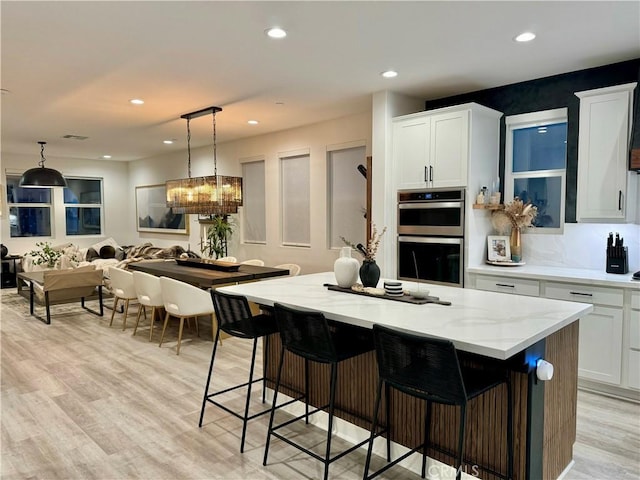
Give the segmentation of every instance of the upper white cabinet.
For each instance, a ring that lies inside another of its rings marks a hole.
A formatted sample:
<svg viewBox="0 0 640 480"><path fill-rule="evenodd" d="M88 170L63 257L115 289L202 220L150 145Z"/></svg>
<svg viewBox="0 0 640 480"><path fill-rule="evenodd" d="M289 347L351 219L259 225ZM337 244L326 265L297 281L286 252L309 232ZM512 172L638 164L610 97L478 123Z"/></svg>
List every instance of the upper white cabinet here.
<svg viewBox="0 0 640 480"><path fill-rule="evenodd" d="M393 163L396 174L396 183L398 188L405 189L433 187L455 187L468 185L469 165L475 154L482 158L482 162L486 161L487 152L496 152L499 139L499 120L501 113L477 104L466 104L454 107L450 107L393 118ZM494 160L497 175L497 155Z"/></svg>
<svg viewBox="0 0 640 480"><path fill-rule="evenodd" d="M576 93L580 100L578 159L577 221L626 221L628 204L627 199L627 175L628 150L631 121L633 90L637 83L632 83Z"/></svg>

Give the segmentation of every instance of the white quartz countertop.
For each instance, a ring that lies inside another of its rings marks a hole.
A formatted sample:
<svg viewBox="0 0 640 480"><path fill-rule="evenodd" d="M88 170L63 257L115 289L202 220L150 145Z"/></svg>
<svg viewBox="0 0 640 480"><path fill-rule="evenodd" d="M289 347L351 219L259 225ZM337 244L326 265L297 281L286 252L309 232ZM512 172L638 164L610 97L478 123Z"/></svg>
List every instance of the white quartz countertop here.
<svg viewBox="0 0 640 480"><path fill-rule="evenodd" d="M482 265L468 268L468 273L503 276L503 277L522 278L577 283L589 285L593 285L615 287L620 287L630 289L640 290L640 281L632 280L633 271L626 274L609 274L602 270L595 270L572 268L528 265L514 266L505 266Z"/></svg>
<svg viewBox="0 0 640 480"><path fill-rule="evenodd" d="M432 295L451 302L451 306L432 304L419 305L328 290L323 284L335 284L335 276L331 272L291 277L283 277L251 283L243 283L218 289L223 292L245 295L250 301L265 305L281 303L298 308L304 308L323 312L328 319L370 328L376 323L417 333L451 340L458 349L503 360L516 354L592 311L594 306L588 304L451 287L423 284L422 288L428 288ZM404 290L416 289L415 283L403 281Z"/></svg>

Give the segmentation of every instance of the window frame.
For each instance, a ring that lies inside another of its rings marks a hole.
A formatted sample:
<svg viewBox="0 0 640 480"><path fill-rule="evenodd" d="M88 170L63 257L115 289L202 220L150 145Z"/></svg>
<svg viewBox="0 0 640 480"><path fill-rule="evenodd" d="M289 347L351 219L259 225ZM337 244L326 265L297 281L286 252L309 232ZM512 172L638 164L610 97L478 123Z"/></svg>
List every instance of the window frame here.
<svg viewBox="0 0 640 480"><path fill-rule="evenodd" d="M511 201L514 197L514 180L518 179L539 178L560 178L561 187L560 198L559 227L539 227L527 229L527 233L544 234L562 234L564 230L566 211L566 179L567 159L565 155L565 165L564 169L529 170L513 173L513 132L520 129L546 126L559 123L568 123L568 107L560 108L514 115L505 117L505 163L504 202Z"/></svg>
<svg viewBox="0 0 640 480"><path fill-rule="evenodd" d="M35 203L13 202L9 202L9 179L17 179L18 183L22 175L18 173L6 173L5 178L5 186L3 194L6 200L9 223L9 232L10 238L48 238L50 239L55 237L55 221L54 216L55 212L54 205L54 190L50 187L37 187L39 188L49 190L50 203ZM20 235L16 236L12 235L11 222L11 208L38 208L47 209L49 213L49 235Z"/></svg>
<svg viewBox="0 0 640 480"><path fill-rule="evenodd" d="M104 233L104 179L101 177L73 176L66 176L66 180L83 180L100 181L100 203L67 203L64 199L64 189L62 193L64 214L65 236L74 238L85 237L101 237ZM80 209L87 208L99 209L100 221L100 228L99 232L83 233L77 234L69 233L67 226L67 208L76 208ZM69 187L65 187L66 190Z"/></svg>

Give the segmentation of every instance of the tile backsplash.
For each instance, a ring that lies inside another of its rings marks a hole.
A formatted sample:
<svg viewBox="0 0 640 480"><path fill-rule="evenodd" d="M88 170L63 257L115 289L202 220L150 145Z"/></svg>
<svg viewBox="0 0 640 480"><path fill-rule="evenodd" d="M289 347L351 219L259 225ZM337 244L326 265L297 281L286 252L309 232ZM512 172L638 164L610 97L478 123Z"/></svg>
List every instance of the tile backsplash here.
<svg viewBox="0 0 640 480"><path fill-rule="evenodd" d="M544 234L528 233L523 236L523 260L529 265L552 266L601 270L605 271L606 263L606 243L609 232L619 232L624 239L624 245L628 247L629 271L634 272L640 270L640 225L634 224L575 224L571 223L564 226L564 234Z"/></svg>

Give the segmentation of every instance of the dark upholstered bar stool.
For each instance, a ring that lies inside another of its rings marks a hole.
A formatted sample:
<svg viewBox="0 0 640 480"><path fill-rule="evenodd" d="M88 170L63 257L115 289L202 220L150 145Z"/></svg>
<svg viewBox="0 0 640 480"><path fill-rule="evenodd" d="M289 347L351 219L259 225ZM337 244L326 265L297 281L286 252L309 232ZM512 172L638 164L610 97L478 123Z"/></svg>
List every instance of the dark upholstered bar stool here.
<svg viewBox="0 0 640 480"><path fill-rule="evenodd" d="M367 480L375 477L415 452L423 449L422 478L425 478L426 460L426 451L429 446L429 426L431 422L432 403L460 406L460 420L458 436L458 448L455 454L456 480L461 479L466 421L466 409L468 401L506 382L508 394L507 427L508 476L495 474L504 478L512 478L513 468L513 423L511 386L508 372L485 370L461 366L454 346L451 341L415 335L374 324L373 332L379 373L379 379L370 440L363 478ZM424 443L406 453L369 476L369 470L373 445L383 385L386 389L387 412L389 407L389 387L426 401L426 410Z"/></svg>
<svg viewBox="0 0 640 480"><path fill-rule="evenodd" d="M206 383L199 423L199 427L202 427L205 408L208 401L242 420L243 424L240 451L243 452L248 421L271 411L271 407L249 416L249 411L252 383L263 381L263 404L265 400L264 383L264 365L262 378L253 379L258 338L264 337L269 341L269 335L278 332L274 316L262 315L252 316L247 299L243 296L227 294L212 290L211 294L216 314L218 327L216 331L209 371ZM248 382L213 393L209 392L214 362L221 330L232 336L247 339L253 339L253 350ZM215 400L214 397L242 387L247 387L247 393L245 407L243 414L237 413ZM268 350L266 345L264 351Z"/></svg>
<svg viewBox="0 0 640 480"><path fill-rule="evenodd" d="M274 427L274 409L271 413L263 464L267 464L271 435L278 438L322 462L324 466L324 480L328 478L329 464L367 443L367 439L331 457L332 428L333 424L338 366L340 362L374 349L369 332L361 338L338 329L332 333L322 313L294 309L276 303L274 307L276 320L282 343L281 353L273 401L275 406L280 385L285 354L285 350L304 359L305 367L305 413ZM321 456L288 438L276 430L304 418L308 424L308 416L324 409L328 409L327 441L325 455ZM330 395L328 404L310 411L308 403L309 383L309 360L330 365Z"/></svg>

